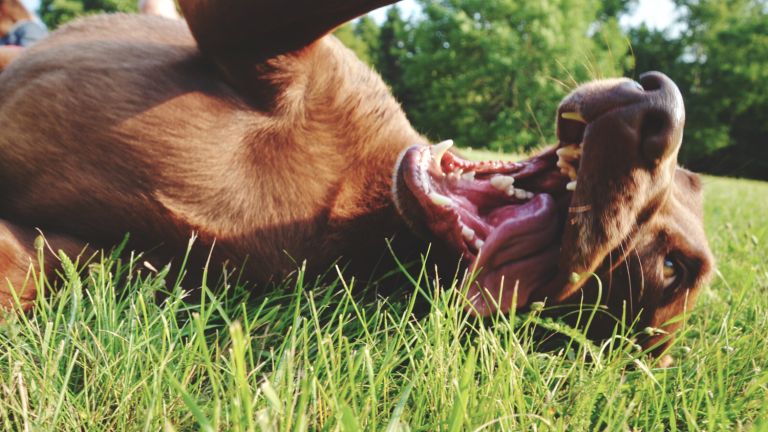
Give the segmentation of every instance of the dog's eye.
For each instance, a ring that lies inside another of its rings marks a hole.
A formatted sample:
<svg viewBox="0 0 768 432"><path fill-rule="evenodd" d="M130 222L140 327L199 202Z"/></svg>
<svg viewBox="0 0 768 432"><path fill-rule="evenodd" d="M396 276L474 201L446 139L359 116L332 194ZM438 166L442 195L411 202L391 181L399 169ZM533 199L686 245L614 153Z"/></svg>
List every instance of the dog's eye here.
<svg viewBox="0 0 768 432"><path fill-rule="evenodd" d="M663 285L665 291L670 292L677 286L682 278L683 271L678 261L671 257L668 256L663 259Z"/></svg>

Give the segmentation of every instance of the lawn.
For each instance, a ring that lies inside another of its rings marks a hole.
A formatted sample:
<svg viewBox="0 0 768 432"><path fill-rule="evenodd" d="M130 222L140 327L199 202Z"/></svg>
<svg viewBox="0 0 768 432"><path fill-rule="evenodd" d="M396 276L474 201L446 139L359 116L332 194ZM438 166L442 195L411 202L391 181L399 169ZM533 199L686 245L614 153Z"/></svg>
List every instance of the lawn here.
<svg viewBox="0 0 768 432"><path fill-rule="evenodd" d="M659 369L629 340L599 346L587 340L580 332L531 312L482 322L464 315L451 281L435 281L424 268L399 297L362 300L354 281L341 277L330 287L305 278L301 271L266 295L250 297L234 278L220 283L210 282L199 300L144 266L140 257L122 261L106 256L78 274L71 265L64 284L37 305L33 315L10 315L0 327L0 429L17 431L192 430L346 430L611 430L736 430L768 427L768 183L707 177L706 225L718 263L717 275L701 297L672 352L678 361L669 369ZM542 329L561 335L562 344L542 346ZM416 304L428 304L425 313L412 313ZM166 300L158 301L157 292L166 292Z"/></svg>

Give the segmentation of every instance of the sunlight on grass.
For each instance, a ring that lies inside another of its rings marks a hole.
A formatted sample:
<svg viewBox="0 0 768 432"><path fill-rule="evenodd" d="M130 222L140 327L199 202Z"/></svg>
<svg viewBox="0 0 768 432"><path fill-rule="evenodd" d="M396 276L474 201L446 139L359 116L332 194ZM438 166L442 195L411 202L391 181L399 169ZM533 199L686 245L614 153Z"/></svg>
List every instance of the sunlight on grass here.
<svg viewBox="0 0 768 432"><path fill-rule="evenodd" d="M706 177L708 233L719 264L715 282L701 294L699 304L673 350L678 362L670 369L656 369L625 335L616 335L613 345L590 342L583 333L533 312L477 321L463 311L460 281L435 281L428 268L417 268L413 285L386 299L359 295L364 288L341 276L328 283L306 279L302 271L262 295L252 295L232 277L205 285L199 295L190 295L181 287L142 266L140 257L125 261L108 256L85 265L72 263L61 286L38 303L32 315L9 314L0 331L0 427L4 430L345 430L685 430L731 430L746 427L767 415L768 381L768 266L767 184Z"/></svg>

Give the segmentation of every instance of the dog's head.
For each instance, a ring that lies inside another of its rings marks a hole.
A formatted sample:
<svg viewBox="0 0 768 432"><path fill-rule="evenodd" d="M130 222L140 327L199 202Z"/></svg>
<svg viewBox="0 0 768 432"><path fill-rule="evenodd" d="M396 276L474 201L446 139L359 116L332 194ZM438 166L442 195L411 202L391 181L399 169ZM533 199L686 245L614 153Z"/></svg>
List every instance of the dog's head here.
<svg viewBox="0 0 768 432"><path fill-rule="evenodd" d="M447 151L448 143L427 147L413 146L404 152L396 170L395 197L400 212L413 228L461 255L477 276L468 293L472 310L479 315L523 307L537 300L547 299L559 303L582 301L606 303L617 317L625 311L637 324L670 332L677 326L668 321L690 307L698 289L708 278L714 263L703 230L700 179L677 165L677 156L682 140L685 113L681 93L670 79L659 73L647 73L637 82L627 79L597 81L579 87L561 102L557 116L558 146L522 162L469 162ZM645 341L645 346L660 345L661 331Z"/></svg>

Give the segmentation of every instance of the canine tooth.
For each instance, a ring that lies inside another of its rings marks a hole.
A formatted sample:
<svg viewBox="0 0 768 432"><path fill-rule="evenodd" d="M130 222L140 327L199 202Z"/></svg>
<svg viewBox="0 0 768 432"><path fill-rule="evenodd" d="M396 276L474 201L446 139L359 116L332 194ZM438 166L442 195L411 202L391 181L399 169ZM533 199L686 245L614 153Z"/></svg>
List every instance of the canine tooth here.
<svg viewBox="0 0 768 432"><path fill-rule="evenodd" d="M567 175L571 180L575 180L577 176L577 172L575 167L569 163L565 162L561 163L559 161L557 165L560 169L560 171L563 175Z"/></svg>
<svg viewBox="0 0 768 432"><path fill-rule="evenodd" d="M440 194L436 192L431 192L428 196L432 203L438 206L443 206L447 207L452 205L452 200L448 197L444 195Z"/></svg>
<svg viewBox="0 0 768 432"><path fill-rule="evenodd" d="M462 179L467 180L474 180L475 178L475 172L473 171L469 171L467 172L462 174L461 177Z"/></svg>
<svg viewBox="0 0 768 432"><path fill-rule="evenodd" d="M478 250L482 248L484 245L484 241L480 240L481 239L476 239L474 244L475 246Z"/></svg>
<svg viewBox="0 0 768 432"><path fill-rule="evenodd" d="M527 192L524 190L520 189L516 189L515 192L515 197L519 199L525 199L527 195Z"/></svg>
<svg viewBox="0 0 768 432"><path fill-rule="evenodd" d="M475 237L475 232L470 228L466 226L462 226L462 236L468 241L472 241Z"/></svg>
<svg viewBox="0 0 768 432"><path fill-rule="evenodd" d="M575 191L577 183L577 181L575 180L573 180L566 185L566 190L571 191Z"/></svg>
<svg viewBox="0 0 768 432"><path fill-rule="evenodd" d="M515 180L513 177L509 176L500 175L496 175L490 179L490 182L493 187L499 190L503 191L508 190L509 186L513 185Z"/></svg>
<svg viewBox="0 0 768 432"><path fill-rule="evenodd" d="M587 124L587 122L581 114L577 112L564 112L560 114L562 118L570 120L578 121L582 123Z"/></svg>
<svg viewBox="0 0 768 432"><path fill-rule="evenodd" d="M453 146L453 140L447 140L440 143L436 144L431 147L431 151L433 155L433 159L439 163L442 159L443 155L447 152L449 148Z"/></svg>
<svg viewBox="0 0 768 432"><path fill-rule="evenodd" d="M560 158L575 159L580 157L582 153L582 148L577 145L570 145L568 146L562 147L556 150L556 153Z"/></svg>

